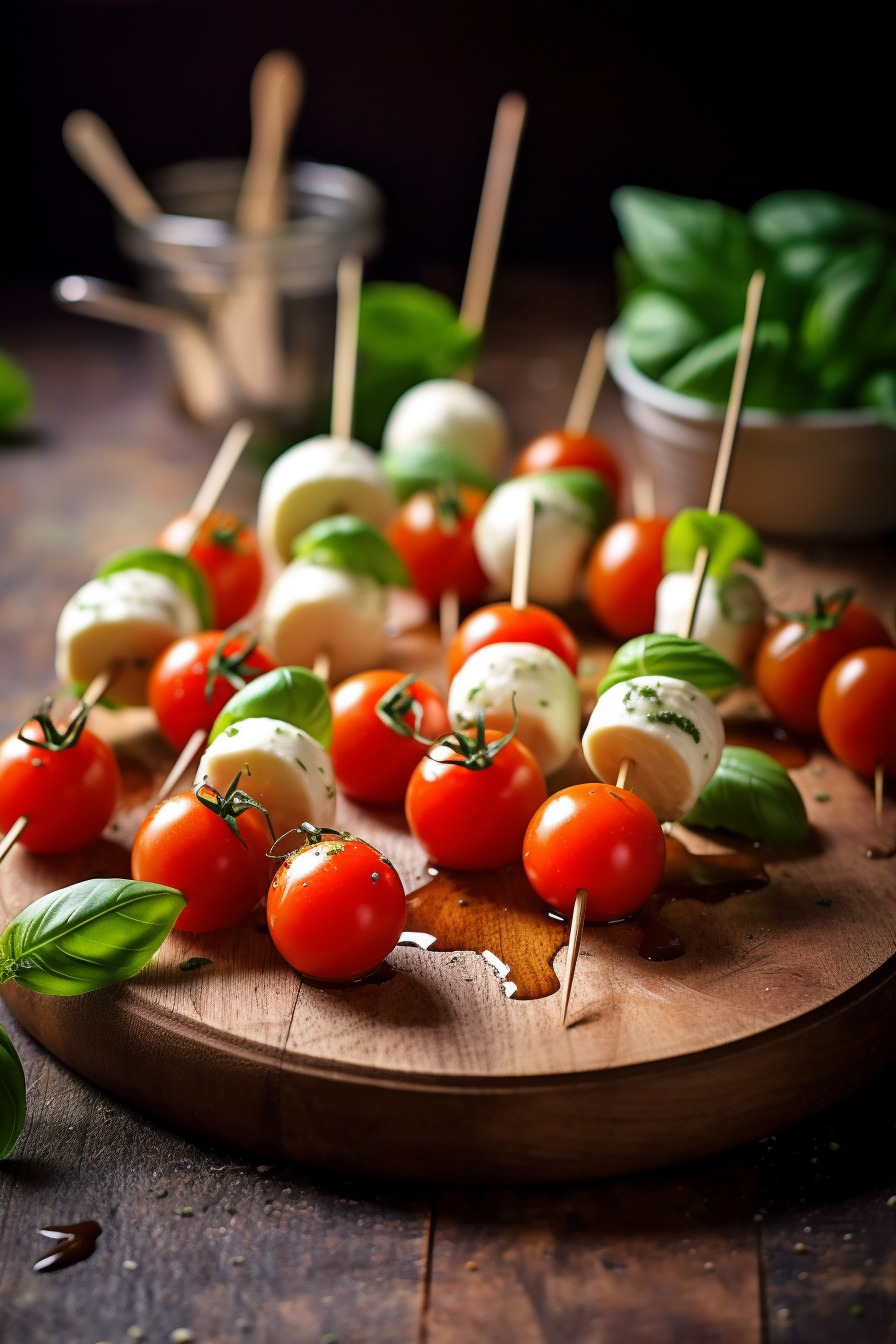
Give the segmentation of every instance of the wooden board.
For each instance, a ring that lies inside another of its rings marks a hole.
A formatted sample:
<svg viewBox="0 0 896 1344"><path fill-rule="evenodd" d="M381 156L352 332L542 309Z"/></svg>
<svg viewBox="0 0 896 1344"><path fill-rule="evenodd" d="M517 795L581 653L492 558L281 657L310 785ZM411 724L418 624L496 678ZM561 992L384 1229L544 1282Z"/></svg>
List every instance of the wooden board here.
<svg viewBox="0 0 896 1344"><path fill-rule="evenodd" d="M418 1179L543 1182L629 1171L723 1149L813 1113L848 1092L896 1054L891 1022L896 996L896 861L869 861L866 849L878 839L869 786L818 750L794 773L814 826L809 843L793 850L688 835L691 849L736 849L766 865L768 886L715 903L686 898L665 905L662 916L687 950L678 960L654 962L639 956L640 930L632 924L586 928L567 1031L560 1028L557 993L521 1001L508 988L548 969L543 952L528 967L515 958L515 914L506 901L520 883L513 869L457 885L457 898L488 932L489 959L471 951L442 951L402 945L389 959L391 974L359 987L325 988L302 982L272 948L260 908L237 928L215 935L172 935L147 970L126 985L72 999L46 998L7 984L3 996L23 1026L67 1064L117 1095L186 1128L262 1152L359 1172ZM0 871L0 900L7 919L36 896L92 874L127 874L130 840L171 761L146 715L105 721L117 744L126 782L125 806L100 842L77 855L38 859L18 849ZM363 812L341 798L337 824L375 841L395 861L410 895L408 928L421 917L421 894L434 876L396 809ZM403 635L395 644L395 665L421 670L438 654L433 631ZM575 761L554 784L587 777L583 762ZM892 797L885 802L885 838L896 828ZM179 969L195 955L212 959L197 971Z"/></svg>

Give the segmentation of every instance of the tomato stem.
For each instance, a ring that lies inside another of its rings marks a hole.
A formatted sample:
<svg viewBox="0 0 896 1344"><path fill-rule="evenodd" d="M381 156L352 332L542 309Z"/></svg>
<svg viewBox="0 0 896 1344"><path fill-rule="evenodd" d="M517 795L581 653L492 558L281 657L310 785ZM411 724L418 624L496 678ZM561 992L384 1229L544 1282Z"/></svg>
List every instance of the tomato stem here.
<svg viewBox="0 0 896 1344"><path fill-rule="evenodd" d="M194 787L194 794L199 802L220 817L233 833L244 849L248 847L238 828L238 817L250 808L255 808L263 814L267 823L272 839L276 842L272 824L267 809L245 791L238 787L243 772L239 771L223 796L206 779Z"/></svg>
<svg viewBox="0 0 896 1344"><path fill-rule="evenodd" d="M773 608L773 614L783 622L797 622L805 628L800 638L800 642L816 633L837 628L849 604L855 596L856 588L841 589L825 597L820 590L815 590L813 610L806 612L785 612Z"/></svg>
<svg viewBox="0 0 896 1344"><path fill-rule="evenodd" d="M211 703L216 679L220 676L235 690L240 690L250 681L261 674L262 669L249 666L248 661L258 645L258 638L248 638L229 654L225 654L225 648L233 637L230 633L226 633L208 663L204 693L206 702Z"/></svg>
<svg viewBox="0 0 896 1344"><path fill-rule="evenodd" d="M28 745L54 752L66 750L77 745L86 724L89 707L84 700L80 700L78 711L67 723L58 728L51 718L52 699L47 697L38 711L22 726L17 735L18 739ZM42 740L28 736L25 731L31 722L37 723L44 735Z"/></svg>

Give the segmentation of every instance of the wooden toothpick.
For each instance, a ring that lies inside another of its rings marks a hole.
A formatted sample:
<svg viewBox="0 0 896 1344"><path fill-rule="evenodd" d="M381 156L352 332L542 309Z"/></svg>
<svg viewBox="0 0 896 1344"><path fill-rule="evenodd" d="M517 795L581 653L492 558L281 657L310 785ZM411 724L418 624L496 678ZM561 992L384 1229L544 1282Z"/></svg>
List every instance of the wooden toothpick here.
<svg viewBox="0 0 896 1344"><path fill-rule="evenodd" d="M182 549L184 554L189 552L203 523L207 519L221 495L252 435L253 427L248 419L240 419L231 427L220 446L188 511L192 529Z"/></svg>
<svg viewBox="0 0 896 1344"><path fill-rule="evenodd" d="M606 371L606 361L605 350L606 332L599 328L591 337L579 374L563 428L569 433L584 434L590 424L604 380Z"/></svg>
<svg viewBox="0 0 896 1344"><path fill-rule="evenodd" d="M576 894L570 925L570 932L565 970L561 994L561 1025L566 1027L568 1010L573 984L575 970L580 948L588 897L587 891L579 889Z"/></svg>
<svg viewBox="0 0 896 1344"><path fill-rule="evenodd" d="M337 275L337 310L331 419L331 433L333 437L350 438L352 431L361 283L364 263L359 255L347 255L340 260Z"/></svg>
<svg viewBox="0 0 896 1344"><path fill-rule="evenodd" d="M528 591L534 534L535 501L530 493L525 492L523 512L520 518L516 534L511 589L511 606L518 611L525 610L528 602Z"/></svg>

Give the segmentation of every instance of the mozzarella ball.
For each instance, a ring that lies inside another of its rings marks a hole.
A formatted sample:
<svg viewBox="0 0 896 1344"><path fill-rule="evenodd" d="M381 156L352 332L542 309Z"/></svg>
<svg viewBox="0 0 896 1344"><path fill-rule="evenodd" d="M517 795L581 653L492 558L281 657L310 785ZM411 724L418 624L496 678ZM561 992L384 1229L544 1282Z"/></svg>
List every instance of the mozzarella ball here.
<svg viewBox="0 0 896 1344"><path fill-rule="evenodd" d="M473 541L479 561L498 595L508 595L511 590L516 544L522 519L532 499L535 505L528 599L547 606L562 606L570 602L577 593L585 559L594 540L591 514L587 507L546 474L542 476L523 476L504 481L491 493L473 524Z"/></svg>
<svg viewBox="0 0 896 1344"><path fill-rule="evenodd" d="M485 726L508 732L513 727L513 704L518 715L517 736L532 751L546 776L565 764L578 746L581 723L581 700L577 681L565 663L551 651L539 645L523 642L505 642L483 646L469 657L451 682L447 703L449 719L454 727L468 733L475 728L478 710L485 711Z"/></svg>
<svg viewBox="0 0 896 1344"><path fill-rule="evenodd" d="M455 452L494 475L500 474L508 448L509 428L506 415L497 401L484 391L458 379L435 379L416 385L399 398L388 417L383 434L383 449L389 452L398 452L422 442Z"/></svg>
<svg viewBox="0 0 896 1344"><path fill-rule="evenodd" d="M239 786L267 810L275 835L278 839L304 822L310 822L319 827L332 826L336 810L336 790L330 758L322 746L305 731L281 720L260 717L242 720L225 729L206 749L196 770L195 785L206 781L223 795L238 773L242 772Z"/></svg>
<svg viewBox="0 0 896 1344"><path fill-rule="evenodd" d="M600 696L583 735L582 746L587 763L599 780L615 784L624 760L629 762L624 787L639 795L661 820L674 820L688 812L718 766L724 742L724 727L709 697L688 682L665 676L648 676L617 683Z"/></svg>
<svg viewBox="0 0 896 1344"><path fill-rule="evenodd" d="M398 506L394 491L373 451L358 441L328 436L319 436L293 446L275 460L263 477L259 496L258 533L261 546L269 561L286 563L290 559L292 542L304 530L321 519L344 513L356 515L380 529L384 528Z"/></svg>
<svg viewBox="0 0 896 1344"><path fill-rule="evenodd" d="M725 658L743 673L750 668L754 654L765 629L765 599L760 589L751 577L743 573L732 572L720 580L711 575L705 575L690 637L704 644ZM664 576L657 589L656 599L655 632L679 634L689 612L693 596L693 575L689 572L672 572Z"/></svg>
<svg viewBox="0 0 896 1344"><path fill-rule="evenodd" d="M152 663L173 641L198 631L202 626L195 603L171 580L162 574L142 569L124 570L90 580L69 599L60 614L56 634L56 675L62 683L88 684L99 674L121 665L108 689L109 698L123 706L147 705L147 682Z"/></svg>
<svg viewBox="0 0 896 1344"><path fill-rule="evenodd" d="M281 664L311 667L319 654L325 653L329 656L331 680L339 681L354 673L382 663L388 644L385 626L388 591L383 585L365 575L317 564L309 560L295 560L283 569L266 596L260 616L260 640Z"/></svg>

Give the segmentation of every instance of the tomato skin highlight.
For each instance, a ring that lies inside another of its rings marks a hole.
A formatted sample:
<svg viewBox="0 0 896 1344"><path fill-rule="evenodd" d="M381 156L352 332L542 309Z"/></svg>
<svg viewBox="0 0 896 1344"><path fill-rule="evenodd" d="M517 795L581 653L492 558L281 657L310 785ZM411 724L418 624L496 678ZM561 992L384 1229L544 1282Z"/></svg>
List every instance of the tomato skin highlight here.
<svg viewBox="0 0 896 1344"><path fill-rule="evenodd" d="M664 516L620 519L611 525L595 543L586 565L586 598L592 613L606 631L622 641L654 630L656 590L663 576L662 557L662 540L670 520Z"/></svg>
<svg viewBox="0 0 896 1344"><path fill-rule="evenodd" d="M338 983L358 980L373 972L395 947L404 927L407 906L403 886L394 868L376 849L360 839L324 833L320 840L294 852L285 859L272 880L267 896L267 917L271 937L284 959L303 975L318 980Z"/></svg>
<svg viewBox="0 0 896 1344"><path fill-rule="evenodd" d="M222 819L198 801L192 792L182 792L164 800L151 810L138 830L132 850L131 863L133 879L173 886L182 891L187 903L175 922L175 929L192 932L205 932L231 927L247 914L266 893L275 863L266 854L274 842L263 813L251 808L236 819L245 847Z"/></svg>
<svg viewBox="0 0 896 1344"><path fill-rule="evenodd" d="M148 701L155 713L161 733L175 749L181 750L197 728L209 732L219 714L238 688L221 675L215 677L211 698L205 698L209 664L223 643L224 657L235 657L242 649L249 650L253 641L243 634L227 639L226 630L212 630L181 638L165 649L152 666L148 683ZM247 670L257 676L278 666L272 655L260 645L245 656Z"/></svg>
<svg viewBox="0 0 896 1344"><path fill-rule="evenodd" d="M548 794L544 776L532 752L516 738L512 738L493 756L491 766L474 770L457 763L463 758L446 745L436 747L416 765L408 786L404 809L409 828L436 864L465 871L488 871L519 860L523 837L530 818ZM503 736L498 730L485 729L485 740L490 743Z"/></svg>
<svg viewBox="0 0 896 1344"><path fill-rule="evenodd" d="M112 818L119 796L121 784L120 770L113 751L105 741L85 728L74 745L56 751L22 741L13 733L0 744L0 834L6 833L20 816L28 816L29 820L17 843L27 850L37 853L63 853L80 848L98 837ZM36 722L28 721L23 730L37 742L43 741L43 731Z"/></svg>
<svg viewBox="0 0 896 1344"><path fill-rule="evenodd" d="M226 629L247 614L254 605L260 593L263 580L263 566L256 534L231 510L220 508L213 510L203 522L187 554L204 574L212 594L214 625ZM157 535L156 544L164 550L181 553L194 528L193 520L185 513L171 519Z"/></svg>
<svg viewBox="0 0 896 1344"><path fill-rule="evenodd" d="M621 471L609 443L597 434L563 430L547 431L526 444L514 460L512 475L517 476L537 472L575 468L591 470L603 478L615 503L618 499L621 485Z"/></svg>
<svg viewBox="0 0 896 1344"><path fill-rule="evenodd" d="M816 737L821 733L818 715L818 703L825 677L839 660L857 649L875 646L892 646L892 640L883 623L869 610L857 602L849 601L836 627L807 634L799 620L788 620L774 627L763 636L757 651L754 667L754 679L757 687L777 720L793 731Z"/></svg>
<svg viewBox="0 0 896 1344"><path fill-rule="evenodd" d="M405 501L387 529L387 538L404 562L410 574L414 589L433 605L437 604L445 591L454 590L462 603L472 602L485 591L488 580L479 562L472 538L473 523L487 497L485 493L472 487L461 486L456 489L453 503L440 502L438 495L430 490L418 491Z"/></svg>
<svg viewBox="0 0 896 1344"><path fill-rule="evenodd" d="M663 875L665 859L665 837L653 812L640 798L626 790L598 782L575 785L551 795L533 817L527 829L523 849L523 863L528 879L540 897L552 908L570 918L578 889L587 890L586 920L604 922L625 918L639 908L656 889Z"/></svg>
<svg viewBox="0 0 896 1344"><path fill-rule="evenodd" d="M569 667L573 675L577 674L579 655L578 641L569 626L558 616L547 608L530 603L523 609L517 610L508 602L496 602L479 608L462 621L448 649L447 660L449 679L453 679L466 660L480 648L493 643L515 642L534 643L551 650Z"/></svg>
<svg viewBox="0 0 896 1344"><path fill-rule="evenodd" d="M402 801L412 772L427 750L426 745L398 734L379 718L375 710L378 701L405 678L405 674L395 669L372 669L347 678L331 691L333 721L330 754L337 783L347 796L371 804L394 804ZM429 683L417 678L407 689L422 706L420 733L432 740L449 731L450 725L443 700ZM413 723L412 715L404 715L406 723Z"/></svg>
<svg viewBox="0 0 896 1344"><path fill-rule="evenodd" d="M896 648L872 647L853 652L838 662L825 679L819 702L819 718L822 735L832 754L859 774L872 778L879 762L890 777L896 772Z"/></svg>

